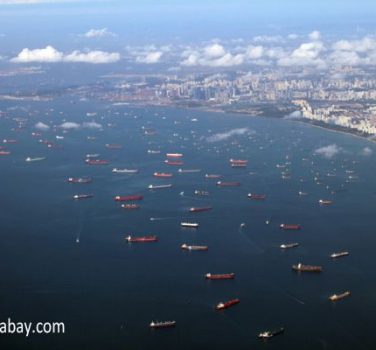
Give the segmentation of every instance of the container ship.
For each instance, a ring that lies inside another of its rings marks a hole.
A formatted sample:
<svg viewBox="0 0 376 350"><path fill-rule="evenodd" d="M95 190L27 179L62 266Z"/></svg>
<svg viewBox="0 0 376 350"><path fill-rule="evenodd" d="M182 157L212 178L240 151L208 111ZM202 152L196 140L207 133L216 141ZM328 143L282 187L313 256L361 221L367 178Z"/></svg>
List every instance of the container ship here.
<svg viewBox="0 0 376 350"><path fill-rule="evenodd" d="M216 184L217 186L222 187L231 187L240 186L240 182L228 182L218 181Z"/></svg>
<svg viewBox="0 0 376 350"><path fill-rule="evenodd" d="M319 202L320 205L329 205L333 203L331 202L333 201L320 199Z"/></svg>
<svg viewBox="0 0 376 350"><path fill-rule="evenodd" d="M250 199L255 200L264 200L266 199L266 195L262 194L258 194L248 193L247 197Z"/></svg>
<svg viewBox="0 0 376 350"><path fill-rule="evenodd" d="M199 226L199 224L198 223L182 222L181 221L181 226L187 228L198 228Z"/></svg>
<svg viewBox="0 0 376 350"><path fill-rule="evenodd" d="M222 177L222 175L216 174L205 174L205 178L208 179L218 179Z"/></svg>
<svg viewBox="0 0 376 350"><path fill-rule="evenodd" d="M171 173L166 173L158 172L154 172L153 176L155 177L162 178L170 178L174 175Z"/></svg>
<svg viewBox="0 0 376 350"><path fill-rule="evenodd" d="M73 196L73 199L86 199L94 197L94 195L92 194L77 194Z"/></svg>
<svg viewBox="0 0 376 350"><path fill-rule="evenodd" d="M320 266L308 265L304 265L300 263L296 265L291 266L293 267L291 268L296 271L309 272L322 272L322 267Z"/></svg>
<svg viewBox="0 0 376 350"><path fill-rule="evenodd" d="M179 153L166 153L166 157L169 158L179 158L183 157L183 154Z"/></svg>
<svg viewBox="0 0 376 350"><path fill-rule="evenodd" d="M299 246L299 243L287 243L285 244L281 244L280 247L282 249L286 249L293 248Z"/></svg>
<svg viewBox="0 0 376 350"><path fill-rule="evenodd" d="M135 204L131 203L133 204L122 204L121 207L125 209L132 210L141 208L140 207L140 205Z"/></svg>
<svg viewBox="0 0 376 350"><path fill-rule="evenodd" d="M173 160L168 160L168 159L164 161L165 164L173 166L182 166L183 164L183 162L178 160L172 161Z"/></svg>
<svg viewBox="0 0 376 350"><path fill-rule="evenodd" d="M92 182L92 179L89 177L82 177L78 178L70 177L67 180L67 182L72 183L88 183Z"/></svg>
<svg viewBox="0 0 376 350"><path fill-rule="evenodd" d="M258 334L258 338L266 339L271 338L277 335L284 333L284 329L282 326L281 328L270 331L268 331L262 332Z"/></svg>
<svg viewBox="0 0 376 350"><path fill-rule="evenodd" d="M206 251L208 250L208 246L204 246L192 245L183 244L181 247L181 249L185 250L194 251Z"/></svg>
<svg viewBox="0 0 376 350"><path fill-rule="evenodd" d="M349 252L347 251L343 251L339 252L336 252L331 254L330 257L333 258L337 258L347 256L349 255Z"/></svg>
<svg viewBox="0 0 376 350"><path fill-rule="evenodd" d="M130 195L126 196L115 196L114 199L116 201L128 201L143 200L143 196L141 195Z"/></svg>
<svg viewBox="0 0 376 350"><path fill-rule="evenodd" d="M212 280L221 280L234 279L235 277L235 273L219 274L214 274L209 273L205 274L205 279Z"/></svg>
<svg viewBox="0 0 376 350"><path fill-rule="evenodd" d="M86 159L85 162L89 165L105 165L109 164L109 161L105 160L97 159Z"/></svg>
<svg viewBox="0 0 376 350"><path fill-rule="evenodd" d="M112 171L113 173L126 174L135 174L139 172L139 170L137 169L125 169L127 168L121 169L117 168L113 168Z"/></svg>
<svg viewBox="0 0 376 350"><path fill-rule="evenodd" d="M216 305L215 309L218 310L223 310L235 305L239 303L241 301L238 299L233 299L226 302L221 302Z"/></svg>
<svg viewBox="0 0 376 350"><path fill-rule="evenodd" d="M299 230L301 229L301 225L299 224L280 224L280 228L284 230Z"/></svg>
<svg viewBox="0 0 376 350"><path fill-rule="evenodd" d="M128 243L141 243L154 242L158 241L158 237L153 235L154 236L145 236L133 237L130 235L125 238Z"/></svg>
<svg viewBox="0 0 376 350"><path fill-rule="evenodd" d="M331 301L337 301L347 297L351 295L350 291L346 291L340 294L334 294L328 297L330 298L327 298Z"/></svg>
<svg viewBox="0 0 376 350"><path fill-rule="evenodd" d="M189 212L201 212L208 211L212 209L212 207L191 207L189 210Z"/></svg>
<svg viewBox="0 0 376 350"><path fill-rule="evenodd" d="M152 321L149 325L149 327L155 329L168 328L172 328L176 326L176 321L155 321L157 322Z"/></svg>
<svg viewBox="0 0 376 350"><path fill-rule="evenodd" d="M172 186L172 184L160 185L156 185L150 184L148 187L148 189L152 190L155 189L162 189L171 188Z"/></svg>

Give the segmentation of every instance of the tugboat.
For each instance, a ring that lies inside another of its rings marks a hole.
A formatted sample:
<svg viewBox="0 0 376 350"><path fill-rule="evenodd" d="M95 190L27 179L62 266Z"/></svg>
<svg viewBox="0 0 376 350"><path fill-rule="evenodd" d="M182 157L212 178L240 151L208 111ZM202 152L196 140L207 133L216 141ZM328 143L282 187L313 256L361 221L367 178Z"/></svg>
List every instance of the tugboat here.
<svg viewBox="0 0 376 350"><path fill-rule="evenodd" d="M216 305L215 310L223 310L235 305L239 303L240 301L240 299L233 299L226 302L221 302Z"/></svg>
<svg viewBox="0 0 376 350"><path fill-rule="evenodd" d="M307 272L313 272L318 273L322 272L322 267L320 266L308 265L304 265L300 263L296 265L291 266L293 267L291 268L296 271Z"/></svg>
<svg viewBox="0 0 376 350"><path fill-rule="evenodd" d="M176 321L155 321L157 322L152 321L149 325L149 327L155 329L168 328L172 328L176 326Z"/></svg>
<svg viewBox="0 0 376 350"><path fill-rule="evenodd" d="M268 331L262 332L258 334L258 338L266 339L271 338L277 335L284 333L284 329L282 326L281 328L270 331Z"/></svg>
<svg viewBox="0 0 376 350"><path fill-rule="evenodd" d="M327 298L331 301L337 301L347 297L351 295L350 291L346 291L340 294L334 294L328 297L330 298Z"/></svg>

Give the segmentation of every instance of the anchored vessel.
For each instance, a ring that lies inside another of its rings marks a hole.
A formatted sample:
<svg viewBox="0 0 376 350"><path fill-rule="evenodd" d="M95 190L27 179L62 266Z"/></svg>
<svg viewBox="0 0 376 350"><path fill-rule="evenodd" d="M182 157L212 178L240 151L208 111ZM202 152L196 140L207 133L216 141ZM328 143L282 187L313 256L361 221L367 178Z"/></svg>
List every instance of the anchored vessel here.
<svg viewBox="0 0 376 350"><path fill-rule="evenodd" d="M194 193L195 195L202 196L208 196L211 194L207 191L203 190L195 190Z"/></svg>
<svg viewBox="0 0 376 350"><path fill-rule="evenodd" d="M304 265L300 263L296 265L291 266L293 267L291 268L296 271L309 272L322 272L322 267L320 266L308 265Z"/></svg>
<svg viewBox="0 0 376 350"><path fill-rule="evenodd" d="M258 334L258 338L265 338L263 339L271 338L275 336L283 333L284 332L284 328L282 326L281 328L275 329L276 330L262 332Z"/></svg>
<svg viewBox="0 0 376 350"><path fill-rule="evenodd" d="M212 209L212 207L191 207L189 210L189 212L199 212L208 211Z"/></svg>
<svg viewBox="0 0 376 350"><path fill-rule="evenodd" d="M234 279L235 277L235 273L219 274L214 274L209 273L205 274L205 279L214 280L219 280Z"/></svg>
<svg viewBox="0 0 376 350"><path fill-rule="evenodd" d="M287 244L282 244L281 243L280 248L284 249L293 248L299 246L299 243L285 243Z"/></svg>
<svg viewBox="0 0 376 350"><path fill-rule="evenodd" d="M329 256L332 258L336 258L343 257L349 255L349 252L347 251L344 251L340 252L333 253Z"/></svg>
<svg viewBox="0 0 376 350"><path fill-rule="evenodd" d="M332 204L332 201L328 200L326 200L320 199L319 202L319 204L324 205L328 205Z"/></svg>
<svg viewBox="0 0 376 350"><path fill-rule="evenodd" d="M122 147L122 145L118 144L105 144L105 147L109 149L121 149Z"/></svg>
<svg viewBox="0 0 376 350"><path fill-rule="evenodd" d="M33 157L28 157L24 160L27 162L29 162L40 161L46 159L45 157L37 157L31 158Z"/></svg>
<svg viewBox="0 0 376 350"><path fill-rule="evenodd" d="M183 244L181 247L181 249L186 250L188 250L193 251L191 250L200 251L206 251L208 250L208 246L204 246L192 245Z"/></svg>
<svg viewBox="0 0 376 350"><path fill-rule="evenodd" d="M115 196L114 199L116 201L129 201L142 200L143 198L143 196L141 195L130 195L128 196Z"/></svg>
<svg viewBox="0 0 376 350"><path fill-rule="evenodd" d="M222 177L221 175L217 174L205 174L205 178L210 179L217 179Z"/></svg>
<svg viewBox="0 0 376 350"><path fill-rule="evenodd" d="M182 227L193 228L198 228L199 226L199 224L198 223L182 222L181 221L181 225Z"/></svg>
<svg viewBox="0 0 376 350"><path fill-rule="evenodd" d="M183 162L179 160L175 160L173 161L168 159L163 162L168 165L178 166L182 166L183 164Z"/></svg>
<svg viewBox="0 0 376 350"><path fill-rule="evenodd" d="M172 187L172 184L160 185L152 185L152 184L148 186L148 189L163 189Z"/></svg>
<svg viewBox="0 0 376 350"><path fill-rule="evenodd" d="M93 180L89 177L87 177L77 178L69 177L67 180L67 182L72 183L89 183Z"/></svg>
<svg viewBox="0 0 376 350"><path fill-rule="evenodd" d="M179 168L178 171L180 173L194 173L201 172L201 169L185 169Z"/></svg>
<svg viewBox="0 0 376 350"><path fill-rule="evenodd" d="M329 297L328 299L332 301L337 301L347 297L351 295L350 291L346 291L340 294L334 294L330 296Z"/></svg>
<svg viewBox="0 0 376 350"><path fill-rule="evenodd" d="M92 194L77 194L73 196L73 199L85 199L94 197L94 195Z"/></svg>
<svg viewBox="0 0 376 350"><path fill-rule="evenodd" d="M176 326L176 321L155 321L157 322L152 321L149 325L149 327L154 329L163 328L171 328Z"/></svg>
<svg viewBox="0 0 376 350"><path fill-rule="evenodd" d="M174 175L171 173L166 173L158 172L154 172L153 176L155 177L164 178L170 178Z"/></svg>
<svg viewBox="0 0 376 350"><path fill-rule="evenodd" d="M280 224L280 228L286 230L299 230L301 229L301 225L299 224Z"/></svg>
<svg viewBox="0 0 376 350"><path fill-rule="evenodd" d="M249 199L258 200L264 200L266 197L266 195L262 194L258 194L248 193L248 195L247 195Z"/></svg>
<svg viewBox="0 0 376 350"><path fill-rule="evenodd" d="M218 181L216 184L217 186L222 187L231 187L240 186L240 182L228 182Z"/></svg>
<svg viewBox="0 0 376 350"><path fill-rule="evenodd" d="M122 204L121 206L122 208L131 210L134 209L139 209L140 207L139 205L135 204Z"/></svg>
<svg viewBox="0 0 376 350"><path fill-rule="evenodd" d="M135 243L140 242L138 243L150 242L154 242L158 241L158 237L153 235L154 236L145 236L133 237L130 235L125 238L128 243Z"/></svg>
<svg viewBox="0 0 376 350"><path fill-rule="evenodd" d="M113 173L126 174L134 174L139 172L139 170L137 169L125 169L113 168L112 171Z"/></svg>
<svg viewBox="0 0 376 350"><path fill-rule="evenodd" d="M238 299L233 299L226 302L221 302L216 305L215 309L218 310L222 310L230 307L239 303L241 301Z"/></svg>
<svg viewBox="0 0 376 350"><path fill-rule="evenodd" d="M169 158L179 158L183 157L183 154L179 153L166 153L166 157Z"/></svg>
<svg viewBox="0 0 376 350"><path fill-rule="evenodd" d="M90 165L107 165L109 162L107 160L95 159L86 159L85 162Z"/></svg>

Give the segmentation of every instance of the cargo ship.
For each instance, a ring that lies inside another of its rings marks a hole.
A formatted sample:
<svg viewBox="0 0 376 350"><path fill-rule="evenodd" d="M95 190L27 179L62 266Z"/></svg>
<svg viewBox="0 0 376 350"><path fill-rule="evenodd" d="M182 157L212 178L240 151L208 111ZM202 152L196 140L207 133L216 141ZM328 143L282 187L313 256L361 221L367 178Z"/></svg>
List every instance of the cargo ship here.
<svg viewBox="0 0 376 350"><path fill-rule="evenodd" d="M122 204L121 207L125 209L132 210L141 208L140 207L140 205L134 204Z"/></svg>
<svg viewBox="0 0 376 350"><path fill-rule="evenodd" d="M182 166L183 164L183 162L181 161L172 161L167 159L167 160L164 161L165 164L175 166Z"/></svg>
<svg viewBox="0 0 376 350"><path fill-rule="evenodd" d="M350 291L346 291L340 294L334 294L328 297L330 298L327 298L331 301L337 301L347 297L351 295Z"/></svg>
<svg viewBox="0 0 376 350"><path fill-rule="evenodd" d="M181 225L182 227L191 228L198 228L199 226L199 224L198 223L182 222L181 221Z"/></svg>
<svg viewBox="0 0 376 350"><path fill-rule="evenodd" d="M149 325L149 327L154 329L167 328L172 328L176 326L176 321L155 321L157 322L152 321Z"/></svg>
<svg viewBox="0 0 376 350"><path fill-rule="evenodd" d="M166 157L169 158L179 158L183 157L183 154L179 153L166 153Z"/></svg>
<svg viewBox="0 0 376 350"><path fill-rule="evenodd" d="M170 178L174 175L171 173L166 173L156 172L152 175L155 177L164 178Z"/></svg>
<svg viewBox="0 0 376 350"><path fill-rule="evenodd" d="M162 189L171 188L172 186L172 184L160 185L156 185L150 184L148 187L148 189L152 190L155 189Z"/></svg>
<svg viewBox="0 0 376 350"><path fill-rule="evenodd" d="M332 258L336 258L343 257L349 255L349 252L347 251L343 251L339 252L336 252L331 254L330 257Z"/></svg>
<svg viewBox="0 0 376 350"><path fill-rule="evenodd" d="M262 200L266 199L266 195L262 194L258 194L248 193L247 197L250 199L255 200Z"/></svg>
<svg viewBox="0 0 376 350"><path fill-rule="evenodd" d="M228 161L232 164L247 164L248 162L248 160L235 159L231 159Z"/></svg>
<svg viewBox="0 0 376 350"><path fill-rule="evenodd" d="M331 202L333 201L320 199L319 202L320 205L329 205L333 203Z"/></svg>
<svg viewBox="0 0 376 350"><path fill-rule="evenodd" d="M126 196L115 196L114 199L116 201L130 201L143 200L143 196L141 195L130 195Z"/></svg>
<svg viewBox="0 0 376 350"><path fill-rule="evenodd" d="M137 169L125 169L127 168L121 169L117 168L113 168L112 171L113 173L126 174L134 174L139 172L139 170Z"/></svg>
<svg viewBox="0 0 376 350"><path fill-rule="evenodd" d="M234 168L246 168L247 166L247 164L245 163L231 163L231 167Z"/></svg>
<svg viewBox="0 0 376 350"><path fill-rule="evenodd" d="M228 182L218 181L216 184L217 186L222 187L231 187L240 186L240 182Z"/></svg>
<svg viewBox="0 0 376 350"><path fill-rule="evenodd" d="M205 174L205 178L210 179L218 179L222 177L222 175L216 174Z"/></svg>
<svg viewBox="0 0 376 350"><path fill-rule="evenodd" d="M94 195L92 194L77 194L73 196L73 199L86 199L94 197Z"/></svg>
<svg viewBox="0 0 376 350"><path fill-rule="evenodd" d="M282 249L286 249L293 248L299 246L299 243L287 243L285 244L281 244L280 247Z"/></svg>
<svg viewBox="0 0 376 350"><path fill-rule="evenodd" d="M304 265L300 263L296 265L291 266L293 267L291 268L296 271L309 272L322 272L322 267L320 266L308 265Z"/></svg>
<svg viewBox="0 0 376 350"><path fill-rule="evenodd" d="M133 237L130 235L125 238L125 240L129 243L139 243L150 242L154 242L158 241L158 237L153 235L154 236L145 236Z"/></svg>
<svg viewBox="0 0 376 350"><path fill-rule="evenodd" d="M258 338L266 339L271 338L277 335L284 333L284 329L282 326L281 328L270 331L268 331L262 332L258 334Z"/></svg>
<svg viewBox="0 0 376 350"><path fill-rule="evenodd" d="M211 194L207 191L201 190L195 190L194 193L195 195L202 196L208 196Z"/></svg>
<svg viewBox="0 0 376 350"><path fill-rule="evenodd" d="M85 158L86 157L87 159L96 158L97 158L101 155L99 154L86 154Z"/></svg>
<svg viewBox="0 0 376 350"><path fill-rule="evenodd" d="M205 274L205 279L212 280L221 280L234 279L235 277L235 273L219 274L214 274L209 273Z"/></svg>
<svg viewBox="0 0 376 350"><path fill-rule="evenodd" d="M1 150L0 153L0 155L3 155L1 156L6 155L10 155L11 153L12 152L8 151Z"/></svg>
<svg viewBox="0 0 376 350"><path fill-rule="evenodd" d="M88 183L92 182L92 179L89 177L82 177L78 178L70 177L67 180L67 182L72 183Z"/></svg>
<svg viewBox="0 0 376 350"><path fill-rule="evenodd" d="M194 251L206 251L208 250L208 246L204 246L192 245L183 244L181 247L181 249L185 250Z"/></svg>
<svg viewBox="0 0 376 350"><path fill-rule="evenodd" d="M301 225L299 224L280 224L280 228L284 230L299 230L301 229Z"/></svg>
<svg viewBox="0 0 376 350"><path fill-rule="evenodd" d="M191 207L189 210L189 212L201 212L208 211L212 209L212 207Z"/></svg>
<svg viewBox="0 0 376 350"><path fill-rule="evenodd" d="M179 168L178 171L180 173L196 173L201 172L201 169L185 169Z"/></svg>
<svg viewBox="0 0 376 350"><path fill-rule="evenodd" d="M18 143L17 142L17 140L13 139L3 139L3 143L12 144Z"/></svg>
<svg viewBox="0 0 376 350"><path fill-rule="evenodd" d="M105 144L105 147L109 149L122 149L122 145L118 144Z"/></svg>
<svg viewBox="0 0 376 350"><path fill-rule="evenodd" d="M33 157L28 157L24 160L27 162L32 162L44 160L47 158L44 157L37 157L31 158Z"/></svg>
<svg viewBox="0 0 376 350"><path fill-rule="evenodd" d="M85 162L89 165L106 165L110 162L106 160L96 159L89 159L91 158L85 160Z"/></svg>
<svg viewBox="0 0 376 350"><path fill-rule="evenodd" d="M218 310L223 310L235 305L239 303L241 301L238 299L233 299L226 302L221 302L216 305L215 309Z"/></svg>
<svg viewBox="0 0 376 350"><path fill-rule="evenodd" d="M149 150L151 149L147 150L147 153L150 154L159 154L162 152L159 150Z"/></svg>

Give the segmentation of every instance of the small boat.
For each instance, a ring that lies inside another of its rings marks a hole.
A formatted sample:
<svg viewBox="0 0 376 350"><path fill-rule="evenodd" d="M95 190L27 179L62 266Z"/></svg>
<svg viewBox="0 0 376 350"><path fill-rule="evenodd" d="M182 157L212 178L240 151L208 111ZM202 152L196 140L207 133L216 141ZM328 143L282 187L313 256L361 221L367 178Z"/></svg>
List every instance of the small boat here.
<svg viewBox="0 0 376 350"><path fill-rule="evenodd" d="M277 335L284 333L284 329L282 326L281 328L270 331L268 331L262 332L258 334L258 338L261 338L266 339L271 338Z"/></svg>
<svg viewBox="0 0 376 350"><path fill-rule="evenodd" d="M72 183L88 183L92 182L92 179L89 177L82 177L78 178L70 177L67 180L67 182Z"/></svg>
<svg viewBox="0 0 376 350"><path fill-rule="evenodd" d="M141 208L140 207L140 205L135 204L131 203L133 204L122 204L121 207L125 209L132 210Z"/></svg>
<svg viewBox="0 0 376 350"><path fill-rule="evenodd" d="M208 211L212 209L212 207L191 207L189 210L189 212L199 212Z"/></svg>
<svg viewBox="0 0 376 350"><path fill-rule="evenodd" d="M286 249L293 248L299 246L299 243L287 243L285 244L281 244L280 247L282 249Z"/></svg>
<svg viewBox="0 0 376 350"><path fill-rule="evenodd" d="M24 160L27 162L32 162L44 160L47 158L44 157L37 157L31 158L33 157L28 157Z"/></svg>
<svg viewBox="0 0 376 350"><path fill-rule="evenodd" d="M299 224L280 224L280 228L284 230L299 230L301 229L301 225Z"/></svg>
<svg viewBox="0 0 376 350"><path fill-rule="evenodd" d="M172 186L172 184L160 185L156 185L150 184L148 187L148 189L152 190L157 189L162 189L171 188Z"/></svg>
<svg viewBox="0 0 376 350"><path fill-rule="evenodd" d="M327 298L331 301L337 301L347 297L351 295L350 291L345 291L345 292L338 294L334 294L328 297L330 298Z"/></svg>
<svg viewBox="0 0 376 350"><path fill-rule="evenodd" d="M133 237L130 235L125 238L125 240L129 243L141 243L154 242L158 241L158 237L153 235L154 236L147 236Z"/></svg>
<svg viewBox="0 0 376 350"><path fill-rule="evenodd" d="M115 196L114 199L116 201L122 202L123 201L130 201L143 200L143 196L141 195L130 195L126 196Z"/></svg>
<svg viewBox="0 0 376 350"><path fill-rule="evenodd" d="M169 158L179 158L183 157L183 154L179 153L166 153L166 157Z"/></svg>
<svg viewBox="0 0 376 350"><path fill-rule="evenodd" d="M266 199L266 195L262 194L258 194L248 193L247 197L250 199L255 200L262 200Z"/></svg>
<svg viewBox="0 0 376 350"><path fill-rule="evenodd" d="M208 246L204 246L192 245L183 244L181 247L181 249L185 250L194 251L206 251L208 250Z"/></svg>
<svg viewBox="0 0 376 350"><path fill-rule="evenodd" d="M73 196L73 199L77 200L80 199L86 199L94 197L94 195L92 194L77 194Z"/></svg>
<svg viewBox="0 0 376 350"><path fill-rule="evenodd" d="M217 186L222 187L231 187L240 186L240 182L228 182L218 181L216 184Z"/></svg>
<svg viewBox="0 0 376 350"><path fill-rule="evenodd" d="M197 173L201 171L201 169L185 169L179 168L178 171L178 173Z"/></svg>
<svg viewBox="0 0 376 350"><path fill-rule="evenodd" d="M174 175L171 173L164 173L160 172L156 172L152 175L155 177L164 178L170 178Z"/></svg>
<svg viewBox="0 0 376 350"><path fill-rule="evenodd" d="M205 279L212 280L219 280L234 279L235 277L235 273L219 274L214 274L209 273L205 274Z"/></svg>
<svg viewBox="0 0 376 350"><path fill-rule="evenodd" d="M222 175L216 174L205 174L205 178L210 179L218 179L222 177Z"/></svg>
<svg viewBox="0 0 376 350"><path fill-rule="evenodd" d="M304 265L300 263L296 265L291 266L293 267L291 268L296 271L309 272L322 272L322 267L320 266L308 265Z"/></svg>
<svg viewBox="0 0 376 350"><path fill-rule="evenodd" d="M336 252L331 254L330 257L332 258L336 258L343 257L349 255L349 252L347 251L343 251L339 252Z"/></svg>
<svg viewBox="0 0 376 350"><path fill-rule="evenodd" d="M161 321L155 321L157 322L152 321L149 325L149 327L154 329L167 328L171 328L176 326L176 321L165 321L159 322Z"/></svg>
<svg viewBox="0 0 376 350"><path fill-rule="evenodd" d="M124 174L134 174L139 172L139 170L137 169L125 169L127 168L121 169L117 168L113 168L112 171L113 173Z"/></svg>
<svg viewBox="0 0 376 350"><path fill-rule="evenodd" d="M215 309L218 310L223 310L230 307L235 305L239 303L241 301L238 299L233 299L226 302L221 302L216 305Z"/></svg>
<svg viewBox="0 0 376 350"><path fill-rule="evenodd" d="M297 193L301 196L309 195L308 194L308 193L301 191L300 191Z"/></svg>
<svg viewBox="0 0 376 350"><path fill-rule="evenodd" d="M182 221L180 225L183 227L188 228L198 228L199 226L199 224L197 223L183 222Z"/></svg>
<svg viewBox="0 0 376 350"><path fill-rule="evenodd" d="M319 202L320 205L329 205L333 203L331 202L333 201L320 199Z"/></svg>

